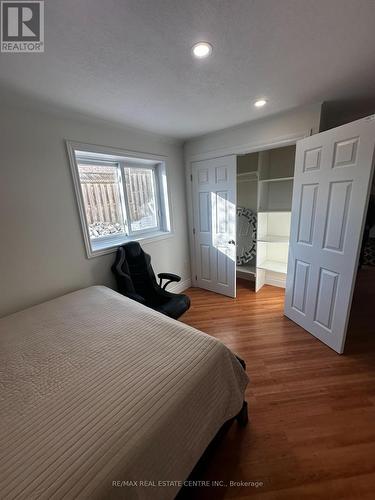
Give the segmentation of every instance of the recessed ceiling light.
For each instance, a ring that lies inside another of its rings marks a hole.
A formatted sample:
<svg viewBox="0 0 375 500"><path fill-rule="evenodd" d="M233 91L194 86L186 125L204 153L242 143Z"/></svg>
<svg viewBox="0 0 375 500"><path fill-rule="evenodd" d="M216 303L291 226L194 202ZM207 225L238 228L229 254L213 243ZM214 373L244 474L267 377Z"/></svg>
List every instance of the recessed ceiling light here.
<svg viewBox="0 0 375 500"><path fill-rule="evenodd" d="M195 58L205 58L211 55L213 48L211 44L207 42L197 42L192 48L192 52Z"/></svg>
<svg viewBox="0 0 375 500"><path fill-rule="evenodd" d="M254 106L258 108L260 108L266 105L267 104L267 100L263 98L259 99L254 102Z"/></svg>

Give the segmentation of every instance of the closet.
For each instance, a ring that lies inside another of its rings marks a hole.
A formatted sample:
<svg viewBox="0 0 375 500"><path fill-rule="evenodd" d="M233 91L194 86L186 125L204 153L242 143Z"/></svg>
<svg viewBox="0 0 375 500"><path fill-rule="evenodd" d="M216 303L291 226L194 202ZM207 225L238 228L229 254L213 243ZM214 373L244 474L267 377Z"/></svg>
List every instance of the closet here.
<svg viewBox="0 0 375 500"><path fill-rule="evenodd" d="M193 285L231 297L236 297L236 277L246 278L254 283L255 291L259 291L264 284L286 287L284 313L290 319L337 352L343 353L352 296L363 234L373 173L375 142L375 116L371 116L318 134L307 135L297 141L297 150L292 145L244 154L245 146L225 155L211 152L209 158L200 158L191 162L191 180L193 211L192 233L194 246ZM366 255L371 256L373 245L372 241L365 249Z"/></svg>
<svg viewBox="0 0 375 500"><path fill-rule="evenodd" d="M237 227L236 272L237 277L254 281L255 291L259 290L264 284L285 287L289 244L294 168L295 156L295 145L237 156Z"/></svg>

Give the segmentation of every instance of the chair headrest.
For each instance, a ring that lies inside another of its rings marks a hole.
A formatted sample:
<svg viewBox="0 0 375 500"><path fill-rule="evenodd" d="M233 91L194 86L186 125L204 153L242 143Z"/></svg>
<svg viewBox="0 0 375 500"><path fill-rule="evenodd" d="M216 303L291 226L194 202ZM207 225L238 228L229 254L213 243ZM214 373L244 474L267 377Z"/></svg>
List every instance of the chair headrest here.
<svg viewBox="0 0 375 500"><path fill-rule="evenodd" d="M133 242L126 243L123 247L125 251L127 260L128 259L130 259L139 257L143 252L142 248L138 242L132 241Z"/></svg>

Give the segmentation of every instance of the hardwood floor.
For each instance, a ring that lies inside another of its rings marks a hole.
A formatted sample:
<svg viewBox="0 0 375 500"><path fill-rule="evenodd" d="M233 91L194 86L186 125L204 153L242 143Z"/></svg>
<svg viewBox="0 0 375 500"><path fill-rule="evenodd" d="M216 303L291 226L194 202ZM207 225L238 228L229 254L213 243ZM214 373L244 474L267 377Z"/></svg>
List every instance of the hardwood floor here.
<svg viewBox="0 0 375 500"><path fill-rule="evenodd" d="M186 498L193 499L252 498L290 500L299 499L374 499L375 494L375 328L370 321L375 303L375 287L374 272L361 272L355 294L346 353L340 356L311 336L283 315L284 290L266 285L257 295L250 290L247 282L238 282L238 299L228 298L196 288L187 290L193 302L191 309L183 316L182 321L218 338L245 360L251 381L246 393L251 421L245 430L234 423L204 465L199 480L245 481L262 482L264 486L208 487L190 489Z"/></svg>

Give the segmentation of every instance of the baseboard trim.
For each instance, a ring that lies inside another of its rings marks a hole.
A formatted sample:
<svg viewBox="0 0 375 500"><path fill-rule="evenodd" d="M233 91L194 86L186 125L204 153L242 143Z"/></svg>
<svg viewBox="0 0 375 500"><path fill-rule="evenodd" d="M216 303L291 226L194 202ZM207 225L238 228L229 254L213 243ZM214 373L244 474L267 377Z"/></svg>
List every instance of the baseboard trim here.
<svg viewBox="0 0 375 500"><path fill-rule="evenodd" d="M172 284L167 287L167 291L169 291L173 293L180 293L191 287L192 283L190 278L187 279L182 281L181 282Z"/></svg>

